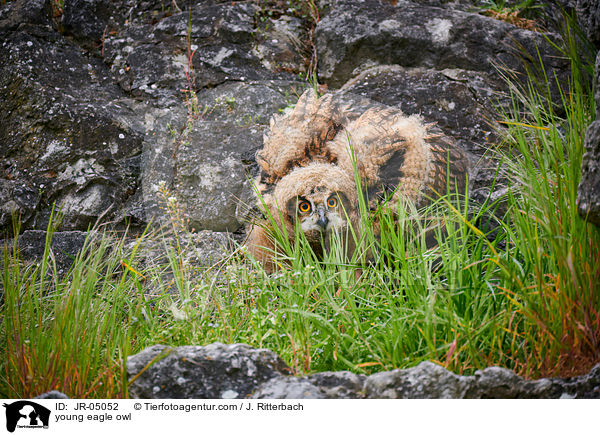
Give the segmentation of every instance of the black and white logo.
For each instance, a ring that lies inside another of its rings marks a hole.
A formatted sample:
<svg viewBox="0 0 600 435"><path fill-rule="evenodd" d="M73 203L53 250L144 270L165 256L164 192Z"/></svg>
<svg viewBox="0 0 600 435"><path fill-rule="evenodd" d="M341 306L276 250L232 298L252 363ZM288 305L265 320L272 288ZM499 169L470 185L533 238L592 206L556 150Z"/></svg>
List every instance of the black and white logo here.
<svg viewBox="0 0 600 435"><path fill-rule="evenodd" d="M6 427L9 432L14 432L16 428L25 428L29 429L36 428L48 428L51 411L43 406L31 401L21 400L8 404L2 404L6 409Z"/></svg>

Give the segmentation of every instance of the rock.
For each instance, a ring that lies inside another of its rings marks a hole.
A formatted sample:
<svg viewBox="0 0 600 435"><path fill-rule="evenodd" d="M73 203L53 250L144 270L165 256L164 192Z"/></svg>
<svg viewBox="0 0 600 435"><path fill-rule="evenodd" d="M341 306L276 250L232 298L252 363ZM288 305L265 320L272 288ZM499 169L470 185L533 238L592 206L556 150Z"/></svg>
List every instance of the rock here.
<svg viewBox="0 0 600 435"><path fill-rule="evenodd" d="M242 128L257 124L267 126L272 115L277 114L287 106L295 104L297 100L307 87L307 83L295 80L267 80L265 81L239 82L227 82L215 88L205 89L198 93L199 105L203 113L200 120L207 121L224 121L232 123Z"/></svg>
<svg viewBox="0 0 600 435"><path fill-rule="evenodd" d="M168 255L174 253L180 254L181 264L197 268L211 266L222 260L231 252L232 238L227 233L204 230L197 232L180 231L176 236L171 232L158 238L152 237L146 237L140 242L136 237L130 237L126 244L126 252L131 253L137 245L136 257L146 268L159 265L164 266L169 264ZM163 273L164 281L170 276L169 266Z"/></svg>
<svg viewBox="0 0 600 435"><path fill-rule="evenodd" d="M487 150L489 144L497 139L495 132L496 125L490 123L495 115L490 110L497 97L492 89L486 87L487 77L486 73L475 73L463 70L451 69L441 71L419 68L405 68L395 65L369 68L348 82L339 91L343 93L353 93L383 104L399 108L407 115L420 114L429 122L434 122L448 135L454 138L463 149L481 155Z"/></svg>
<svg viewBox="0 0 600 435"><path fill-rule="evenodd" d="M127 371L130 378L135 378L129 388L130 398L200 398L207 399L228 398L246 398L260 385L270 379L290 371L277 355L265 349L255 349L243 344L226 345L219 343L214 343L207 346L186 346L175 348L170 348L160 345L153 346L127 358Z"/></svg>
<svg viewBox="0 0 600 435"><path fill-rule="evenodd" d="M415 367L408 369L377 373L368 377L365 384L366 398L386 398L390 399L409 398L462 398L469 383L464 381L461 377L452 373L437 365L430 362L423 362Z"/></svg>
<svg viewBox="0 0 600 435"><path fill-rule="evenodd" d="M588 128L586 133L584 145L585 151L582 160L582 176L578 188L577 205L579 215L584 219L600 227L600 120L595 120Z"/></svg>
<svg viewBox="0 0 600 435"><path fill-rule="evenodd" d="M66 272L73 263L75 258L83 246L87 236L86 232L78 231L64 231L53 233L50 246L53 252L59 274ZM38 230L28 230L19 236L18 241L18 247L22 259L28 262L37 262L41 260L43 256L46 243L46 231Z"/></svg>
<svg viewBox="0 0 600 435"><path fill-rule="evenodd" d="M84 230L99 218L140 228L150 221L164 223L168 198L175 198L191 229L237 232L245 223L252 192L248 178L256 173L254 158L271 115L293 103L307 83L298 81L295 74L305 71L311 25L293 8L285 9L274 3L263 8L252 2L227 2L212 0L177 7L144 0L65 0L61 24L67 39L53 29L50 0L16 1L0 7L1 58L5 60L0 66L0 141L3 145L0 169L0 229L9 230L13 215L19 215L24 229L45 229L53 202L63 210L63 230ZM400 108L407 113L421 113L427 120L436 122L465 149L472 152L474 195L485 199L495 167L480 159L489 141L494 141L493 129L486 124L492 100L496 102L502 87L494 76L496 60L515 66L508 43L512 38L529 48L538 43L546 57L548 45L542 36L468 11L468 1L448 3L442 0L405 2L400 6L378 1L320 1L323 10L316 31L320 76L333 87L341 87L343 92ZM553 68L562 66L559 60L552 59Z"/></svg>
<svg viewBox="0 0 600 435"><path fill-rule="evenodd" d="M320 389L327 398L341 399L364 398L364 387L367 376L346 371L339 372L324 372L318 373L308 376L309 381Z"/></svg>
<svg viewBox="0 0 600 435"><path fill-rule="evenodd" d="M0 141L2 146L0 198L4 203L0 217L0 229L11 225L11 211L19 215L24 229L46 229L53 202L64 210L63 229L84 229L107 211L107 218L122 218L121 209L137 188L143 132L135 114L135 103L127 99L119 88L110 83L110 75L105 65L93 57L89 57L77 46L46 27L25 25L14 31L1 34L0 58L4 60L0 65Z"/></svg>
<svg viewBox="0 0 600 435"><path fill-rule="evenodd" d="M231 251L232 239L227 233L204 230L194 233L188 233L188 248L190 252L188 261L196 261L203 265L212 265L224 259Z"/></svg>
<svg viewBox="0 0 600 435"><path fill-rule="evenodd" d="M258 398L267 399L338 398L483 398L600 398L600 364L596 365L587 375L564 379L556 378L530 381L522 378L505 368L491 367L477 371L471 376L457 375L436 364L426 361L412 368L376 373L369 376L354 374L350 372L325 372L303 377L289 376L291 371L272 351L256 350L241 344L225 345L216 343L203 347L186 346L177 348L154 346L128 358L127 368L130 379L134 378L129 391L133 398ZM158 360L137 378L137 374L154 359ZM161 352L168 353L167 357L160 359Z"/></svg>
<svg viewBox="0 0 600 435"><path fill-rule="evenodd" d="M245 225L249 209L253 205L252 190L249 178L256 174L255 152L262 146L262 137L270 116L298 98L294 94L302 92L304 84L286 80L245 83L227 83L213 89L204 90L198 94L198 113L190 120L182 109L158 113L154 119L147 118L147 133L144 145L142 184L146 222L152 218L164 221L165 216L158 185L162 182L181 208L190 228L217 231L236 231Z"/></svg>
<svg viewBox="0 0 600 435"><path fill-rule="evenodd" d="M595 45L596 49L600 49L600 3L596 0L576 0L576 11L579 24L589 40Z"/></svg>
<svg viewBox="0 0 600 435"><path fill-rule="evenodd" d="M275 377L261 385L258 391L251 395L250 398L255 399L286 399L290 398L301 399L323 399L328 397L317 387L308 380L304 378L288 377Z"/></svg>
<svg viewBox="0 0 600 435"><path fill-rule="evenodd" d="M546 63L546 70L550 77L555 70L561 78L568 70L568 64L557 57L544 35L519 28L507 23L475 13L465 12L457 9L436 7L409 1L394 4L373 0L360 1L340 0L316 26L316 43L319 61L318 68L320 78L333 87L339 87L361 71L374 65L398 65L408 68L420 67L441 70L450 68L486 73L492 76L497 75L497 66L523 72L521 60L516 57L514 47L518 44L535 56L537 48ZM504 88L502 81L496 81L498 88Z"/></svg>
<svg viewBox="0 0 600 435"><path fill-rule="evenodd" d="M114 79L124 91L150 102L153 107L146 111L144 123L146 130L142 160L141 189L137 194L141 207L136 200L126 212L147 223L151 218L162 223L165 219L165 204L158 187L162 181L170 197L176 199L190 228L217 231L235 231L244 226L252 194L249 178L255 171L254 153L262 144L262 135L271 115L296 100L294 93L304 85L287 72L279 70L274 73L265 67L253 49L255 42L255 19L258 9L252 3L223 3L208 1L191 7L191 12L177 12L151 24L142 19L135 19L121 31L106 38L104 46L104 60L110 66ZM187 108L181 102L182 98L187 101ZM188 31L192 42L188 47Z"/></svg>
<svg viewBox="0 0 600 435"><path fill-rule="evenodd" d="M65 394L59 391L53 390L46 392L34 397L34 399L69 399L69 397Z"/></svg>
<svg viewBox="0 0 600 435"><path fill-rule="evenodd" d="M18 0L7 2L0 10L0 32L5 31L11 31L16 29L22 25L30 24L48 26L52 24L51 18L52 14L52 8L50 0Z"/></svg>
<svg viewBox="0 0 600 435"><path fill-rule="evenodd" d="M590 375L574 382L560 379L541 379L533 381L527 381L508 369L497 367L491 367L477 371L471 376L462 376L456 375L431 362L423 362L418 365L409 369L378 373L368 377L366 384L366 394L368 398L488 398L505 399L528 398L557 398L566 393L568 389L567 385L577 384L580 388L572 397L581 397L597 390L600 384L596 373L600 366L593 370Z"/></svg>
<svg viewBox="0 0 600 435"><path fill-rule="evenodd" d="M263 131L271 114L295 101L294 88L304 86L285 70L269 71L254 51L256 4L208 1L192 6L190 11L169 10L161 14L157 5L142 1L69 0L65 3L61 25L67 34L76 37L72 41L50 29L48 2L35 1L30 12L19 1L1 9L0 22L6 26L0 56L7 61L0 65L0 123L0 140L4 146L0 168L0 229L9 229L13 215L19 215L24 229L45 229L53 201L63 212L63 229L84 229L99 218L140 226L163 213L157 189L158 182L165 181L171 194L181 199L193 229L236 230L243 226L251 192L247 172L255 172L254 151L261 146ZM290 45L301 24L288 16L287 24L275 26ZM87 52L103 55L104 64ZM101 50L96 42L104 36ZM192 39L188 48L188 30ZM195 111L193 101L201 105Z"/></svg>
<svg viewBox="0 0 600 435"><path fill-rule="evenodd" d="M581 165L581 179L578 187L577 198L577 202L578 212L581 217L591 222L600 227L600 86L600 54L599 52L596 59L595 72L596 93L595 96L597 119L591 123L587 130L584 143L584 152Z"/></svg>
<svg viewBox="0 0 600 435"><path fill-rule="evenodd" d="M183 202L190 228L209 229L215 231L235 231L244 225L248 210L253 206L252 189L241 157L261 146L264 127L250 127L244 131L234 124L216 121L196 122L188 137L189 142L179 147L177 154L175 191Z"/></svg>
<svg viewBox="0 0 600 435"><path fill-rule="evenodd" d="M259 25L257 36L257 42L254 48L254 52L261 61L264 66L273 72L279 72L284 71L296 73L306 73L307 69L305 53L309 48L305 46L305 42L309 37L303 23L299 18L284 15L276 19L269 18Z"/></svg>
<svg viewBox="0 0 600 435"><path fill-rule="evenodd" d="M507 369L498 367L490 367L485 369L476 371L473 377L468 377L471 381L464 396L466 398L503 398L507 399L522 398L546 398L555 397L555 390L553 387L553 381L546 379L542 379L534 381L528 381L518 376L513 372Z"/></svg>
<svg viewBox="0 0 600 435"><path fill-rule="evenodd" d="M145 133L141 163L141 188L138 194L142 204L136 211L137 218L145 222L154 218L160 223L165 223L168 219L165 202L168 198L163 197L160 186L165 186L162 191L170 196L176 197L173 191L174 184L176 157L175 151L181 140L179 139L180 131L186 125L187 113L186 108L179 106L174 106L154 109L147 112L145 122Z"/></svg>
<svg viewBox="0 0 600 435"><path fill-rule="evenodd" d="M597 364L587 375L580 376L564 379L557 378L550 381L553 383L553 392L556 397L565 398L583 398L587 399L596 398L600 398L600 364Z"/></svg>
<svg viewBox="0 0 600 435"><path fill-rule="evenodd" d="M263 66L259 58L253 53L254 17L258 8L252 3L218 3L207 1L193 6L190 13L180 12L167 17L154 24L136 21L117 34L107 37L104 43L104 59L111 67L114 78L124 90L144 98L155 98L166 93L178 98L182 97L182 90L199 89L218 85L230 80L248 81L279 78ZM188 31L192 42L187 43Z"/></svg>
<svg viewBox="0 0 600 435"><path fill-rule="evenodd" d="M276 377L264 383L251 397L256 399L260 398L277 399L299 398L312 399L318 398L337 399L350 399L363 398L364 394L363 390L366 376L362 375L358 375L350 372L325 372L316 374L306 377Z"/></svg>
<svg viewBox="0 0 600 435"><path fill-rule="evenodd" d="M65 0L63 4L62 26L67 33L74 36L79 39L88 39L95 42L99 42L107 30L110 15L112 10L112 6L110 0Z"/></svg>

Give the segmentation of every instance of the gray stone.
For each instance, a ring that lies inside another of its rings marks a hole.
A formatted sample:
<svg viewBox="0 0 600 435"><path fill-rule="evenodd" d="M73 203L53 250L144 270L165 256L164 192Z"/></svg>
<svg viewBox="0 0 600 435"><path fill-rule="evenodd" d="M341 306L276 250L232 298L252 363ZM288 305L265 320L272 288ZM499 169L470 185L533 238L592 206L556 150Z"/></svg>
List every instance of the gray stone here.
<svg viewBox="0 0 600 435"><path fill-rule="evenodd" d="M112 10L112 6L110 0L65 0L63 5L62 26L66 32L80 39L88 39L94 41L98 41L107 33L110 14Z"/></svg>
<svg viewBox="0 0 600 435"><path fill-rule="evenodd" d="M596 120L591 123L586 132L584 143L584 153L582 157L581 170L581 179L578 187L577 198L577 202L578 212L581 217L593 223L597 226L600 226L600 53L597 54L595 65L595 86Z"/></svg>
<svg viewBox="0 0 600 435"><path fill-rule="evenodd" d="M595 120L588 128L584 141L585 151L582 160L582 174L578 189L577 203L578 211L581 217L593 223L597 226L600 226L600 120Z"/></svg>
<svg viewBox="0 0 600 435"><path fill-rule="evenodd" d="M471 376L459 376L431 362L423 362L416 366L408 369L379 373L369 376L366 382L366 393L368 398L485 398L511 399L520 398L558 398L566 389L561 379L541 379L533 381L527 381L508 369L497 367L491 367L477 371ZM587 393L590 385L580 389ZM598 380L591 380L592 384Z"/></svg>
<svg viewBox="0 0 600 435"><path fill-rule="evenodd" d="M51 19L52 9L50 0L16 0L3 4L0 8L0 32L14 30L20 26L29 24L49 26L52 24Z"/></svg>
<svg viewBox="0 0 600 435"><path fill-rule="evenodd" d="M246 398L260 385L270 379L288 372L288 368L278 356L269 350L255 349L243 344L226 345L219 343L214 343L207 346L186 346L175 348L170 348L160 345L153 346L127 358L127 373L133 381L129 387L130 398L201 398L206 399L229 398Z"/></svg>
<svg viewBox="0 0 600 435"><path fill-rule="evenodd" d="M287 106L294 104L307 87L306 82L285 80L269 80L267 81L239 82L228 82L216 87L203 90L197 93L198 102L202 112L201 120L208 121L223 121L230 122L240 127L247 127L253 125L268 125L271 116L278 113Z"/></svg>
<svg viewBox="0 0 600 435"><path fill-rule="evenodd" d="M186 125L187 113L186 109L180 105L147 111L145 122L146 133L144 138L141 162L141 185L140 194L141 206L137 211L138 217L146 223L153 219L160 223L165 223L169 219L166 210L165 198L162 197L160 186L164 185L167 192L171 195L176 196L174 192L176 156L175 152L181 140L179 136L182 128Z"/></svg>
<svg viewBox="0 0 600 435"><path fill-rule="evenodd" d="M576 9L578 21L582 29L585 33L588 39L595 45L597 49L600 49L600 3L596 0L576 0Z"/></svg>
<svg viewBox="0 0 600 435"><path fill-rule="evenodd" d="M464 380L460 377L431 362L423 362L415 367L408 369L377 373L368 377L365 384L366 398L385 398L392 399L409 398L413 399L420 398L463 398L470 382Z"/></svg>
<svg viewBox="0 0 600 435"><path fill-rule="evenodd" d="M73 263L75 258L83 246L87 236L87 233L80 231L63 231L53 233L50 247L55 258L58 273L63 273L67 271ZM21 259L27 262L37 262L43 257L47 235L46 231L38 230L29 230L23 232L18 238L18 247ZM8 241L8 245L12 246L12 241Z"/></svg>
<svg viewBox="0 0 600 435"><path fill-rule="evenodd" d="M546 379L542 379L534 381L528 381L518 376L510 370L498 367L490 367L482 370L478 370L472 377L469 377L471 381L464 396L466 398L503 398L507 399L522 398L546 398L553 397L554 393L553 388L553 381Z"/></svg>
<svg viewBox="0 0 600 435"><path fill-rule="evenodd" d="M597 399L600 398L600 364L596 364L588 374L565 379L552 379L554 397L567 398L582 398L589 399L593 398Z"/></svg>
<svg viewBox="0 0 600 435"><path fill-rule="evenodd" d="M0 95L2 102L0 136L3 146L0 187L0 228L9 229L13 215L20 216L24 228L45 228L53 201L62 208L64 229L84 229L99 217L140 227L152 219L160 223L167 219L158 186L162 180L169 195L176 198L192 228L236 231L244 225L252 191L246 177L256 174L254 158L270 116L293 102L306 85L291 75L304 69L308 26L293 10L271 10L271 17L252 2L207 1L191 5L189 11L142 0L113 0L108 11L106 0L68 0L65 5L62 25L78 44L51 30L47 0L31 3L31 12L19 0L0 7L0 21L6 25L0 56L7 59L0 67ZM492 98L497 98L498 85L491 73L490 58L507 59L508 49L492 40L498 35L536 43L541 37L466 11L463 2L443 10L437 0L403 4L402 8L374 1L321 2L324 9L317 30L321 75L332 85L345 83L344 92L398 107L408 113L422 113L479 158L494 135L485 123ZM472 40L479 25L491 24L482 45L467 44ZM490 178L484 170L471 174L479 196L490 194L477 181ZM413 51L423 41L429 41L432 50ZM402 21L410 17L421 18L417 24ZM95 44L101 32L105 38L101 47ZM103 56L104 64L84 50ZM392 42L399 52L388 50ZM357 24L351 16L359 11Z"/></svg>
<svg viewBox="0 0 600 435"><path fill-rule="evenodd" d="M109 36L104 43L104 59L111 67L115 81L125 90L143 98L156 98L167 94L180 99L183 90L195 90L218 85L230 80L249 81L253 80L278 79L276 75L263 66L260 59L253 53L254 33L254 18L258 8L252 3L218 3L207 1L192 6L191 15L187 12L178 12L151 25L143 21L136 21L117 34ZM188 47L188 30L191 41Z"/></svg>
<svg viewBox="0 0 600 435"><path fill-rule="evenodd" d="M395 5L375 0L356 1L340 0L318 24L316 30L316 41L319 63L319 77L331 86L339 87L362 70L374 65L387 65L394 64L410 68L419 67L440 70L451 68L495 74L498 66L523 72L521 60L516 57L515 45L519 45L534 56L538 48L550 77L555 70L561 78L568 70L568 64L556 55L544 35L519 28L507 23L475 13L466 12L451 8L440 8L408 1ZM498 80L498 86L504 85Z"/></svg>
<svg viewBox="0 0 600 435"><path fill-rule="evenodd" d="M104 59L111 69L114 81L126 92L150 102L153 107L146 109L144 123L145 131L142 160L141 189L124 209L127 214L143 222L153 221L166 222L165 205L159 187L162 183L171 198L176 200L191 228L218 231L235 231L244 226L252 193L248 178L256 172L254 153L262 144L262 135L271 115L296 100L304 85L287 73L280 71L276 74L264 66L255 51L255 20L258 9L252 3L224 3L209 1L192 6L191 12L177 12L156 22L135 18L120 31L104 40ZM188 32L192 39L188 48Z"/></svg>
<svg viewBox="0 0 600 435"><path fill-rule="evenodd" d="M454 69L439 71L420 68L404 68L396 65L371 67L349 81L341 88L339 92L356 94L382 104L397 107L408 115L420 114L429 122L434 122L448 135L454 138L463 149L482 155L492 141L497 140L495 133L497 126L491 123L494 118L492 111L493 104L498 102L499 94L486 86L487 74Z"/></svg>
<svg viewBox="0 0 600 435"><path fill-rule="evenodd" d="M53 390L46 392L34 397L34 399L69 399L69 397L65 394L59 391Z"/></svg>
<svg viewBox="0 0 600 435"><path fill-rule="evenodd" d="M266 81L249 83L227 83L213 89L204 90L198 94L199 112L190 118L181 107L171 110L149 111L146 121L147 132L144 144L142 183L145 220L154 219L164 223L165 217L164 206L161 202L159 184L164 182L167 189L177 201L191 228L218 231L235 231L245 225L252 199L252 189L249 179L256 174L255 152L262 146L262 137L270 116L296 99L295 94L302 91L302 83L285 81Z"/></svg>
<svg viewBox="0 0 600 435"><path fill-rule="evenodd" d="M169 264L169 254L177 253L183 265L189 265L196 268L211 266L224 259L232 250L233 240L228 233L203 230L204 231L192 232L182 231L175 235L171 231L163 233L161 237L146 237L141 242L136 238L131 238L126 244L126 252L132 252L136 247L136 257L147 267Z"/></svg>
<svg viewBox="0 0 600 435"><path fill-rule="evenodd" d="M255 399L323 399L327 397L320 389L305 378L289 377L279 377L273 378L260 386L259 390L254 393L250 398Z"/></svg>
<svg viewBox="0 0 600 435"><path fill-rule="evenodd" d="M265 67L274 72L279 72L284 71L296 73L306 73L307 69L305 53L309 48L305 46L305 42L309 37L303 23L299 18L284 15L276 19L269 18L259 25L257 33L257 41L254 47L254 52L261 61Z"/></svg>
<svg viewBox="0 0 600 435"><path fill-rule="evenodd" d="M262 143L263 127L257 126L242 129L234 124L216 121L196 122L193 129L188 136L188 142L179 147L177 155L175 192L182 201L190 227L198 229L209 229L215 231L235 231L243 226L247 212L252 203L252 187L248 179L242 156L259 147Z"/></svg>
<svg viewBox="0 0 600 435"><path fill-rule="evenodd" d="M135 103L127 99L119 88L110 83L110 75L105 65L92 57L88 57L80 48L46 27L33 26L2 34L0 74L0 140L2 144L0 197L4 204L0 218L0 227L5 228L11 225L11 212L16 212L20 217L23 228L46 229L53 202L64 209L63 229L84 229L110 208L106 216L111 219L119 216L121 207L137 189L139 165L137 158L142 148L142 127L136 119Z"/></svg>
<svg viewBox="0 0 600 435"><path fill-rule="evenodd" d="M255 350L245 345L224 345L217 343L204 347L186 346L172 349L161 346L154 346L128 358L127 365L130 380L134 379L129 391L134 398L253 398L257 399L356 398L398 399L403 398L502 398L506 399L527 398L600 398L600 364L595 366L587 375L570 378L547 378L529 381L504 368L492 367L477 371L471 376L457 375L432 362L423 362L412 368L376 373L369 376L354 374L350 372L327 372L297 377L289 375L291 371L274 353L263 350ZM138 377L135 376L151 362L150 367ZM161 352L168 356L162 359Z"/></svg>
<svg viewBox="0 0 600 435"><path fill-rule="evenodd" d="M324 372L311 375L307 377L276 377L264 383L250 398L289 399L299 399L303 398L308 399L324 398L331 399L355 399L364 397L364 385L367 377L364 375L359 375L349 372Z"/></svg>
<svg viewBox="0 0 600 435"><path fill-rule="evenodd" d="M327 398L338 399L343 399L364 398L364 393L365 383L367 376L361 374L357 374L347 371L342 371L338 372L322 372L311 375L307 378L311 383L319 388Z"/></svg>

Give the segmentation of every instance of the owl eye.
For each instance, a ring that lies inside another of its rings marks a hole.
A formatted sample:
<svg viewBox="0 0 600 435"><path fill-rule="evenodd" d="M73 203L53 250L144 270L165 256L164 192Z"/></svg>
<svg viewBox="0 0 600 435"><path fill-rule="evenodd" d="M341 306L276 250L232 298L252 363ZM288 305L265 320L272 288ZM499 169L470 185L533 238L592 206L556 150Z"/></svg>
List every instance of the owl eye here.
<svg viewBox="0 0 600 435"><path fill-rule="evenodd" d="M309 212L311 208L311 204L307 201L303 201L299 203L298 208L300 212L305 213Z"/></svg>
<svg viewBox="0 0 600 435"><path fill-rule="evenodd" d="M329 208L335 208L337 205L337 199L335 197L331 197L327 200L327 204Z"/></svg>

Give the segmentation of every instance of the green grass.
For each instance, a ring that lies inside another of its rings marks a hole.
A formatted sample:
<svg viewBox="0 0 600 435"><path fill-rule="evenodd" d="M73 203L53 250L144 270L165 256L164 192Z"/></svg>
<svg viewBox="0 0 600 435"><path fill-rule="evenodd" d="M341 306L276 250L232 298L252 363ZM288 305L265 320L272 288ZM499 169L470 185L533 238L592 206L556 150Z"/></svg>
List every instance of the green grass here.
<svg viewBox="0 0 600 435"><path fill-rule="evenodd" d="M519 3L503 0L481 0L476 2L476 6L481 9L490 10L499 13L513 13L526 15L534 13L545 7L545 3L537 0L525 0Z"/></svg>
<svg viewBox="0 0 600 435"><path fill-rule="evenodd" d="M152 344L181 345L240 342L271 349L280 355L298 374L329 370L349 370L363 374L411 366L428 359L461 374L492 365L508 367L527 377L579 374L600 361L600 232L577 215L576 198L585 129L594 117L593 93L582 76L589 67L571 49L564 52L573 60L573 80L562 84L562 102L549 103L546 93L537 86L513 87L513 109L500 116L507 128L497 154L507 164L512 186L503 200L507 214L494 218L495 203L476 204L448 196L420 212L409 207L370 213L361 205L364 228L354 258L347 258L339 239L333 239L332 249L319 261L298 233L294 245L274 229L274 237L281 241L280 269L270 276L239 247L215 265L206 268L189 256L189 248L179 232L182 222L176 204L166 203L174 228L140 234L132 247L125 237L96 230L67 273L59 277L49 242L53 232L50 225L44 258L36 264L26 264L18 257L16 245L6 246L1 279L3 288L1 350L0 395L10 397L29 397L56 388L73 397L128 397L124 359ZM148 241L165 245L162 261L147 260ZM437 222L438 246L427 247L424 227ZM487 238L483 223L492 218L498 231L495 238ZM380 226L380 237L374 237L373 222Z"/></svg>
<svg viewBox="0 0 600 435"><path fill-rule="evenodd" d="M505 124L511 127L506 136L509 169L514 176L515 185L509 196L510 220L505 226L512 257L519 267L507 267L514 285L505 291L525 318L513 331L526 338L530 354L528 362L521 362L525 374L546 373L575 373L578 367L587 367L600 360L600 297L598 280L600 276L600 241L598 229L578 216L576 203L585 132L595 115L594 94L590 80L591 60L586 61L580 56L581 50L572 43L576 39L567 34L568 46L562 49L563 55L571 59L572 78L570 82L561 84L561 100L558 105L551 102L549 87L542 89L530 83L527 88L513 87L513 107L510 114L505 114ZM555 78L548 78L542 65L540 71L546 82ZM557 111L564 112L561 117Z"/></svg>

